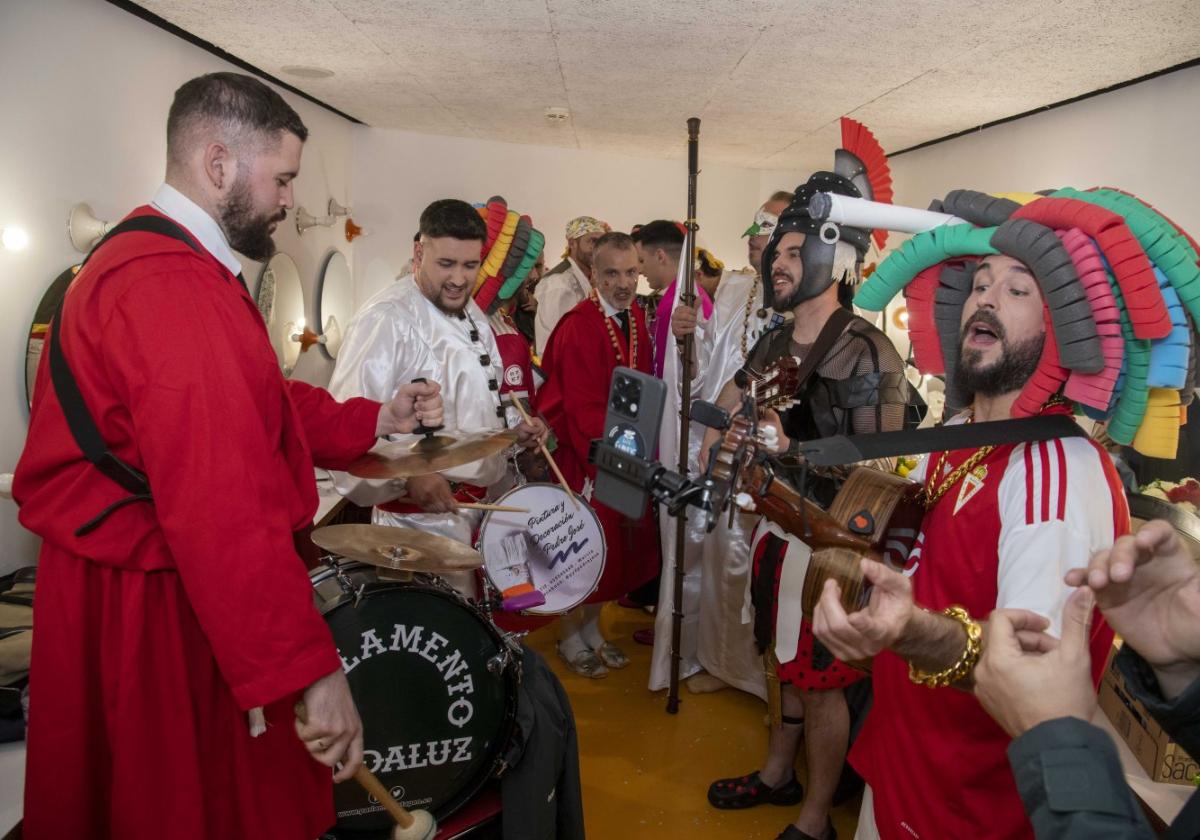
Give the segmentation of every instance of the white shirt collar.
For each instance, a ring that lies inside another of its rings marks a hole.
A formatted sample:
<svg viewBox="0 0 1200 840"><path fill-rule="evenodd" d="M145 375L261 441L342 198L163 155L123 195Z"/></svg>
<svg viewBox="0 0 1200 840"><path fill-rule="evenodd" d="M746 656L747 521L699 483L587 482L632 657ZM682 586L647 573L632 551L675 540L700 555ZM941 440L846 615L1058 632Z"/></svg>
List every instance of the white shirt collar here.
<svg viewBox="0 0 1200 840"><path fill-rule="evenodd" d="M208 252L226 267L235 276L242 273L242 265L234 255L222 230L214 218L199 206L172 186L163 182L151 202L151 206L180 224L190 232Z"/></svg>
<svg viewBox="0 0 1200 840"><path fill-rule="evenodd" d="M597 292L597 297L599 300L606 317L613 317L621 311L629 311L627 310L620 310L610 304L602 295Z"/></svg>

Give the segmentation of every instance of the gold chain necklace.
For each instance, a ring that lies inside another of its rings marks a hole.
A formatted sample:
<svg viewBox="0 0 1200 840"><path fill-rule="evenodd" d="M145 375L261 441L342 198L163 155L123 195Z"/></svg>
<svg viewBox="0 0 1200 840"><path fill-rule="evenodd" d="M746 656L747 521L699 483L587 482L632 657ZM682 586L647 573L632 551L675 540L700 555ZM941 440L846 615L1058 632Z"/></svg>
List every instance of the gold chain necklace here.
<svg viewBox="0 0 1200 840"><path fill-rule="evenodd" d="M937 481L945 465L948 455L948 451L942 451L932 471L928 475L917 500L929 511L948 491L983 459L995 449L995 445L985 445L977 450L958 467L951 472L933 491L929 489L932 483ZM973 415L965 422L974 423Z"/></svg>
<svg viewBox="0 0 1200 840"><path fill-rule="evenodd" d="M959 480L995 449L995 445L985 445L972 454L966 461L950 473L942 483L931 493L928 489L929 485L928 481L922 489L919 500L927 510L931 509ZM936 481L936 477L944 467L949 452L943 451L934 469L931 480Z"/></svg>
<svg viewBox="0 0 1200 840"><path fill-rule="evenodd" d="M979 449L957 468L931 493L928 489L931 481L936 481L936 477L943 469L949 453L942 451L932 473L927 475L925 484L916 499L928 510L933 507L945 494L956 483L996 448L995 445L985 445ZM1047 409L1061 405L1066 405L1070 402L1058 394L1054 394L1045 402L1036 414L1042 415ZM973 414L966 423L974 422Z"/></svg>
<svg viewBox="0 0 1200 840"><path fill-rule="evenodd" d="M618 339L610 318L605 313L597 292L594 288L589 295L592 301L600 311L616 355L617 363L627 362L625 356L621 349ZM633 320L632 315L627 315L630 319L629 340L629 354L627 366L636 369L637 363L637 335L636 324Z"/></svg>
<svg viewBox="0 0 1200 840"><path fill-rule="evenodd" d="M744 315L743 329L740 343L743 362L746 358L748 353L748 336L750 325L750 318L758 287L760 280L756 274L747 298Z"/></svg>

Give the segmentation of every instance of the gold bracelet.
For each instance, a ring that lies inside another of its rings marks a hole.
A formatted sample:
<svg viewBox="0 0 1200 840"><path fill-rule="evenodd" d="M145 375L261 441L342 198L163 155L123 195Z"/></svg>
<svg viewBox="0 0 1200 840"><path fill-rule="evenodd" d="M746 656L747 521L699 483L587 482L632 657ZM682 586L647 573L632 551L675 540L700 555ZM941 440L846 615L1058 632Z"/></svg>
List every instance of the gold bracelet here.
<svg viewBox="0 0 1200 840"><path fill-rule="evenodd" d="M974 621L966 610L959 606L951 606L944 610L943 614L961 623L967 635L967 643L958 660L948 668L930 675L909 664L909 678L914 683L931 688L944 687L965 679L973 670L981 654L982 628L978 622Z"/></svg>

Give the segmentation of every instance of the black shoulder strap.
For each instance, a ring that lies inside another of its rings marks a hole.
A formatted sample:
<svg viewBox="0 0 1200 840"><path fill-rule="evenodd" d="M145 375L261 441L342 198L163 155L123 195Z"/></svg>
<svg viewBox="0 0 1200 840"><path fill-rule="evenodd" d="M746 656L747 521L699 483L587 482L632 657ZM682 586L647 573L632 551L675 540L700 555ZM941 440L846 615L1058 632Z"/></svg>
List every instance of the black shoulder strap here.
<svg viewBox="0 0 1200 840"><path fill-rule="evenodd" d="M76 535L81 536L93 530L114 510L132 502L151 500L150 488L145 474L114 455L105 443L80 391L78 384L63 353L60 338L65 322L65 294L54 316L48 338L49 366L53 386L71 433L85 458L105 475L133 495L109 506L78 529ZM120 223L95 246L84 261L84 266L98 250L114 237L129 232L151 232L182 241L199 254L202 250L179 225L164 217L147 215L128 219Z"/></svg>
<svg viewBox="0 0 1200 840"><path fill-rule="evenodd" d="M964 449L988 445L1001 445L1085 436L1083 429L1069 416L1061 413L1017 419L1012 419L966 424L955 424L923 429L828 437L801 443L799 449L809 463L818 466L839 466L867 460L904 455L922 454L936 451Z"/></svg>
<svg viewBox="0 0 1200 840"><path fill-rule="evenodd" d="M794 393L799 394L803 391L809 379L819 365L824 359L837 339L843 332L854 316L852 312L842 307L838 307L828 318L809 351L801 361L797 373L797 387Z"/></svg>

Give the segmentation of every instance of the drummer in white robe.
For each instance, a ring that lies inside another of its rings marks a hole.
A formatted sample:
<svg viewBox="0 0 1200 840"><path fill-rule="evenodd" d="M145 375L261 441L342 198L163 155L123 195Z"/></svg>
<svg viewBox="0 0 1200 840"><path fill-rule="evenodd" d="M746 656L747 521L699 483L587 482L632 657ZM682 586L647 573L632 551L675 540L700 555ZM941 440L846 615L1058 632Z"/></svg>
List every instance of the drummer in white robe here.
<svg viewBox="0 0 1200 840"><path fill-rule="evenodd" d="M349 324L328 390L340 400L358 396L384 400L402 385L420 377L441 383L444 407L444 427L440 434L458 437L468 434L516 428L519 446L534 448L548 436L544 424L535 418L530 425L523 423L513 409L502 406L499 385L503 374L499 352L487 317L472 298L487 230L477 211L465 202L447 198L433 203L421 214L419 239L414 248L414 272L372 297ZM404 479L370 480L335 473L337 490L359 505L374 506L373 523L416 528L471 544L481 513L457 507L460 502L490 500L513 483L507 451L438 473ZM417 441L415 435L392 437L392 441Z"/></svg>
<svg viewBox="0 0 1200 840"><path fill-rule="evenodd" d="M729 685L765 699L766 687L760 658L755 647L749 597L751 567L750 534L756 519L736 512L731 526L727 513L721 514L713 532L705 536L695 515L690 515L685 562L681 675L693 692L714 691ZM692 398L713 402L723 387L743 365L749 350L763 332L780 322L781 316L764 306L762 282L758 275L761 255L780 212L788 206L793 194L780 190L758 209L753 223L742 236L748 237L748 258L752 268L741 272L726 272L718 286L710 320L698 323L694 309L680 306L671 316L674 338L694 332L697 356L696 375L692 381ZM651 689L664 688L668 679L674 569L666 569L668 552L664 551L664 573L656 615L655 640L649 684ZM694 426L690 433L692 469L703 471L704 459L698 448L703 431ZM677 395L677 382L668 381L668 394ZM663 535L674 545L674 527ZM668 408L665 417L678 416Z"/></svg>

